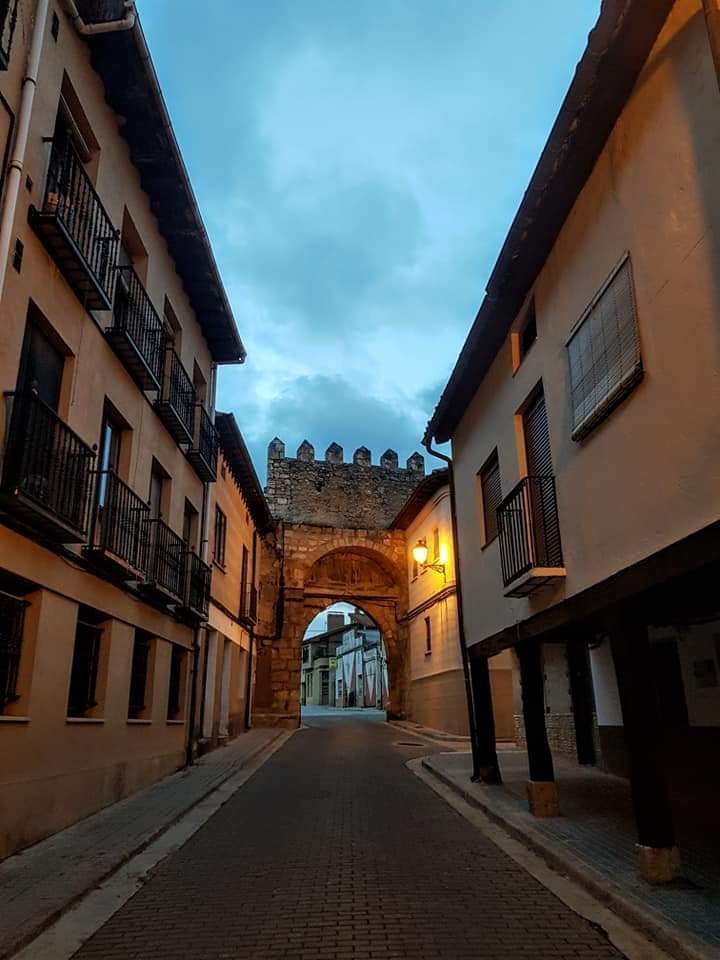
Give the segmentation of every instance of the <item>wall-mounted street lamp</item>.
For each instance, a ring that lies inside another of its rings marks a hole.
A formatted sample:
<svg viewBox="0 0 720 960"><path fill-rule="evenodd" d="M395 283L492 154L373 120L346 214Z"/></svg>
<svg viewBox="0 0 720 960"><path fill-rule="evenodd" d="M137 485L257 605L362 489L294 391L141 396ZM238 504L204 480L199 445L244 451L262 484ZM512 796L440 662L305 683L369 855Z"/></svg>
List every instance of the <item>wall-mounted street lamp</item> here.
<svg viewBox="0 0 720 960"><path fill-rule="evenodd" d="M431 569L441 573L445 574L446 564L442 562L434 563L428 563L428 548L425 538L420 538L412 549L413 559L417 562L420 567L424 569Z"/></svg>

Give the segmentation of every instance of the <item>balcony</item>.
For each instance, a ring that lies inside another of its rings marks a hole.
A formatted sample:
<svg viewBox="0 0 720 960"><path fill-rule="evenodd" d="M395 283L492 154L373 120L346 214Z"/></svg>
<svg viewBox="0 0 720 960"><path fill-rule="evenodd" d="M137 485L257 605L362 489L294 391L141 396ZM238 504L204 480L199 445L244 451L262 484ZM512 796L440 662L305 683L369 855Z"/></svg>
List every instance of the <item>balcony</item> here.
<svg viewBox="0 0 720 960"><path fill-rule="evenodd" d="M565 577L566 573L563 563L554 476L534 476L524 478L501 503L497 510L498 528L505 597L526 597L540 588Z"/></svg>
<svg viewBox="0 0 720 960"><path fill-rule="evenodd" d="M79 299L88 310L111 310L118 245L118 235L85 170L81 159L71 140L53 141L42 210L30 207L29 219L33 228Z"/></svg>
<svg viewBox="0 0 720 960"><path fill-rule="evenodd" d="M186 568L186 589L183 610L193 618L206 619L208 614L209 606L211 578L211 567L202 561L198 555L186 550L185 558Z"/></svg>
<svg viewBox="0 0 720 960"><path fill-rule="evenodd" d="M167 602L182 603L185 591L185 561L186 547L182 539L160 519L146 520L147 533L146 538L145 581L143 585L145 589L156 594Z"/></svg>
<svg viewBox="0 0 720 960"><path fill-rule="evenodd" d="M192 444L187 452L187 457L198 475L205 482L214 482L217 476L218 440L216 429L210 417L201 404L196 403Z"/></svg>
<svg viewBox="0 0 720 960"><path fill-rule="evenodd" d="M0 491L0 501L13 517L52 540L62 543L80 543L86 540L93 481L94 451L61 420L54 411L33 394L8 393L7 398L7 431Z"/></svg>
<svg viewBox="0 0 720 960"><path fill-rule="evenodd" d="M191 445L193 438L196 398L195 390L192 381L182 365L178 356L174 349L168 348L165 354L160 396L155 404L158 415L172 436L179 445Z"/></svg>
<svg viewBox="0 0 720 960"><path fill-rule="evenodd" d="M106 23L121 20L127 16L129 4L124 0L76 0L76 4L83 21L88 24Z"/></svg>
<svg viewBox="0 0 720 960"><path fill-rule="evenodd" d="M118 573L134 579L143 579L147 557L149 507L111 469L97 474L97 500L89 544L85 552L97 563L111 568Z"/></svg>
<svg viewBox="0 0 720 960"><path fill-rule="evenodd" d="M9 63L13 37L17 21L18 5L18 0L0 0L0 70L7 70Z"/></svg>
<svg viewBox="0 0 720 960"><path fill-rule="evenodd" d="M117 268L112 324L106 332L107 338L139 387L147 391L159 391L162 382L164 354L164 335L163 324L134 269L130 265Z"/></svg>

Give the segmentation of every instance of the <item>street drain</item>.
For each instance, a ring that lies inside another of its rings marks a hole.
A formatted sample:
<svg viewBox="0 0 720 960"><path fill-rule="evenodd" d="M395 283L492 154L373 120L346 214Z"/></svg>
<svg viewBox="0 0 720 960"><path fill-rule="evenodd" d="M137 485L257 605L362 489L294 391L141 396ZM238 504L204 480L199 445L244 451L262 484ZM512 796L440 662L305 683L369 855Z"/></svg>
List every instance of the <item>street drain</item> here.
<svg viewBox="0 0 720 960"><path fill-rule="evenodd" d="M397 741L394 745L409 747L422 747L426 745L420 742L402 741Z"/></svg>

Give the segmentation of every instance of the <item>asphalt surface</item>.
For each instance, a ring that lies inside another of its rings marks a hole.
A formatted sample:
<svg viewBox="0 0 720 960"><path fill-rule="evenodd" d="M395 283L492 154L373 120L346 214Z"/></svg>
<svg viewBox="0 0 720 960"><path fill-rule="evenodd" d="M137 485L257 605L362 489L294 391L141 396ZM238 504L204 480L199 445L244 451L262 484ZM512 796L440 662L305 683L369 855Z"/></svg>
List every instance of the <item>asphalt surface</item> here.
<svg viewBox="0 0 720 960"><path fill-rule="evenodd" d="M353 960L510 960L514 958L568 960L622 957L599 930L576 915L405 768L405 760L432 752L430 746L383 722L379 716L306 716L302 728L179 851L162 862L142 889L74 955L81 960Z"/></svg>

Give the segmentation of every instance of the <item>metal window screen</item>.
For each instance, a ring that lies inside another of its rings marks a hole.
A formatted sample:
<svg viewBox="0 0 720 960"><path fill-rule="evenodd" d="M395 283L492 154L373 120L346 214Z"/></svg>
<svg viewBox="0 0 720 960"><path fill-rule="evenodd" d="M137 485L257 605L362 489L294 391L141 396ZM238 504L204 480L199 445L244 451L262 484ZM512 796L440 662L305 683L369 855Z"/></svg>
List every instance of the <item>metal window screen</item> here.
<svg viewBox="0 0 720 960"><path fill-rule="evenodd" d="M616 270L588 310L567 345L570 374L573 426L572 439L577 440L586 435L641 377L642 367L631 265L628 257Z"/></svg>

